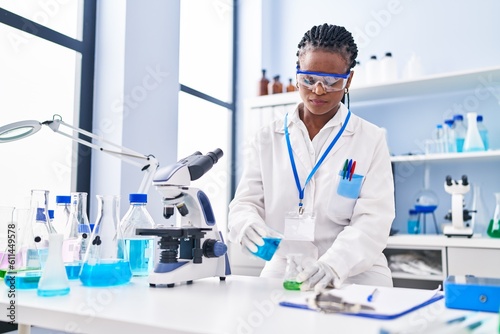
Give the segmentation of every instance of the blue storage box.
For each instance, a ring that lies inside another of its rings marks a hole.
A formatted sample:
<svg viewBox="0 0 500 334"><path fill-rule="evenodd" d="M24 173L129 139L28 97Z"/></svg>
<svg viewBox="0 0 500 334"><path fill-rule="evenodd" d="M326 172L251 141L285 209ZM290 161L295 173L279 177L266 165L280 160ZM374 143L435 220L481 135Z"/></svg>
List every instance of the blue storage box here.
<svg viewBox="0 0 500 334"><path fill-rule="evenodd" d="M448 276L444 283L445 304L448 308L469 310L491 312L499 312L500 306L500 278L492 278L478 277L471 275L467 275L465 276Z"/></svg>

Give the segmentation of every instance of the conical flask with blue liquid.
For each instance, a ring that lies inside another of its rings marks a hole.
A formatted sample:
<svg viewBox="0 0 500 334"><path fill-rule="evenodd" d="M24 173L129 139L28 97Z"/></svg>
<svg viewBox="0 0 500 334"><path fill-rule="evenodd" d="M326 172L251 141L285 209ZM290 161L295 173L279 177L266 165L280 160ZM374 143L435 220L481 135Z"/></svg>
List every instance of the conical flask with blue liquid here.
<svg viewBox="0 0 500 334"><path fill-rule="evenodd" d="M124 252L125 247L121 229L119 225L119 196L113 195L97 195L98 205L98 214L85 256L80 274L80 280L84 286L91 286L98 287L122 285L128 283L132 277L132 273L127 252Z"/></svg>
<svg viewBox="0 0 500 334"><path fill-rule="evenodd" d="M49 245L48 256L46 261L38 284L37 293L39 296L46 297L65 295L69 293L70 289L68 280L62 256L63 234L49 234Z"/></svg>

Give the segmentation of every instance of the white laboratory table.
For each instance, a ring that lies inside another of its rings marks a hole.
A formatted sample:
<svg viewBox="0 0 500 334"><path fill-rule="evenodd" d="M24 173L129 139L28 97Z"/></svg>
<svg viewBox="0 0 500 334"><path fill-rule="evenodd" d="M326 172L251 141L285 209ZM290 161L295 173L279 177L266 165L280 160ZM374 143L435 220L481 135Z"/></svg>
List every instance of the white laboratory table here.
<svg viewBox="0 0 500 334"><path fill-rule="evenodd" d="M190 285L177 285L172 288L150 288L146 278L133 278L129 284L117 287L101 288L83 287L79 281L71 281L71 291L67 296L51 297L38 297L35 290L16 290L16 322L46 328L73 333L224 333L232 334L269 333L379 333L381 326L393 325L423 329L430 323L463 314L468 311L446 309L442 300L404 316L394 320L378 320L338 314L328 314L279 306L278 302L286 298L295 297L302 292L283 290L281 280L244 276L228 276L225 282L215 278L207 278L195 281ZM10 321L6 309L10 301L7 295L7 287L1 282L0 321Z"/></svg>

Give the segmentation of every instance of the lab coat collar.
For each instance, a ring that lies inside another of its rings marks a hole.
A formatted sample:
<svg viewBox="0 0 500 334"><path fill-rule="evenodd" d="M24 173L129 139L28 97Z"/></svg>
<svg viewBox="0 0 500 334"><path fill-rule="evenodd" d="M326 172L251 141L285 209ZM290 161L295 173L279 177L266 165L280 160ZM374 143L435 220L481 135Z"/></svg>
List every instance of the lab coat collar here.
<svg viewBox="0 0 500 334"><path fill-rule="evenodd" d="M348 111L347 107L344 104L340 103L340 107L338 111L332 119L331 119L325 124L324 128L339 126L343 124L346 118ZM293 112L288 114L288 127L290 128L297 125L301 121L299 115L299 107L304 103L300 102L296 107ZM354 116L351 111L351 117L344 131L343 135L353 135L355 127ZM281 122L275 122L275 132L280 133L284 133L284 115Z"/></svg>

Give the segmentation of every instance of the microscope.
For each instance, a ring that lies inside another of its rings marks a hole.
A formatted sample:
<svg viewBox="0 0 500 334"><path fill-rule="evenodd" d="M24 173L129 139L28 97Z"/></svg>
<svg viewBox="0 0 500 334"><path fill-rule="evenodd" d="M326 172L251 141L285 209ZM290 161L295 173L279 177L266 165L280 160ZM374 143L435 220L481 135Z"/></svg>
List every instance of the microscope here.
<svg viewBox="0 0 500 334"><path fill-rule="evenodd" d="M469 238L473 236L473 228L467 221L471 220L471 210L464 209L464 195L471 189L466 175L462 176L461 180L453 180L451 176L447 175L445 181L444 188L446 192L452 195L452 207L450 212L444 218L452 221L452 224L448 224L444 226L443 232L447 237L456 236L465 236Z"/></svg>
<svg viewBox="0 0 500 334"><path fill-rule="evenodd" d="M211 169L214 164L223 156L222 150L217 149L204 155L200 152L196 152L174 164L158 169L152 183L162 196L164 208L163 215L168 221L171 217L175 221L175 212L180 213L180 224L175 222L175 226L159 226L153 229L137 229L135 234L147 236L159 236L158 244L159 258L153 270L149 275L149 283L151 287L162 286L173 287L177 283L192 284L195 279L218 276L223 281L226 276L231 274L227 252L227 246L224 242L222 235L218 230L210 202L206 194L201 190L190 186L190 182L198 179Z"/></svg>

